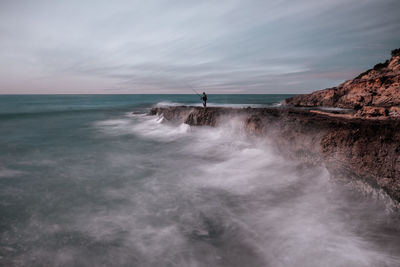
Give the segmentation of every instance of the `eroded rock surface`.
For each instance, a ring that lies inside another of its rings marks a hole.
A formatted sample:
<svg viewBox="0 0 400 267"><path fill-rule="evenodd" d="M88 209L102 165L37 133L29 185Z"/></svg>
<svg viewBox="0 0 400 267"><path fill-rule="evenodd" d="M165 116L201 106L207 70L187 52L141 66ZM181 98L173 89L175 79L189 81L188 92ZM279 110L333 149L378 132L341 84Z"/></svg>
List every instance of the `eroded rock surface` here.
<svg viewBox="0 0 400 267"><path fill-rule="evenodd" d="M373 107L383 109L383 112L379 111L375 111L371 113L369 108L362 112L356 114L359 116L391 116L389 109L394 106L400 108L400 49L392 50L392 57L384 63L380 63L376 65L371 69L361 74L352 80L349 80L338 86L314 92L310 94L299 95L285 100L286 104L299 107L309 107L324 106L345 108L349 108L358 110L367 107Z"/></svg>
<svg viewBox="0 0 400 267"><path fill-rule="evenodd" d="M351 117L340 117L304 109L288 108L249 108L241 109L212 107L206 108L180 106L182 107L173 107L153 108L149 114L163 116L166 120L189 124L195 126L217 126L232 118L240 120L245 131L263 137L268 137L279 151L291 159L298 160L306 164L319 164L324 163L332 175L338 178L345 177L356 182L361 181L376 189L381 190L398 204L400 199L400 120L390 117L384 120Z"/></svg>

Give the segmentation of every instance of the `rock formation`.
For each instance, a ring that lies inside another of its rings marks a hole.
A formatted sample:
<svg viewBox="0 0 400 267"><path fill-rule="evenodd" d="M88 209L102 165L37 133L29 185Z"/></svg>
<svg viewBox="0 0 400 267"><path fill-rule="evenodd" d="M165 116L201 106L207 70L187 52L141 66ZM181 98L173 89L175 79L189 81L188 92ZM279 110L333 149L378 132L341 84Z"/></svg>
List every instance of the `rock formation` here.
<svg viewBox="0 0 400 267"><path fill-rule="evenodd" d="M272 140L271 144L284 155L294 160L298 160L304 165L324 164L334 177L374 192L381 191L380 196L388 196L399 206L400 196L400 120L395 118L388 118L384 120L377 120L364 118L333 116L307 109L285 108L245 108L241 109L212 107L206 109L195 107L180 106L176 107L153 108L149 114L163 116L167 121L183 123L195 126L218 126L233 117L243 122L243 128L248 132L263 137L267 137Z"/></svg>
<svg viewBox="0 0 400 267"><path fill-rule="evenodd" d="M149 114L162 116L169 121L176 121L195 126L205 125L216 126L234 117L243 123L243 129L252 134L268 137L272 144L284 155L294 160L299 160L303 166L310 164L324 164L335 179L349 182L364 191L375 192L379 196L383 196L400 209L400 48L392 51L392 58L384 63L377 64L374 68L363 73L354 79L345 82L337 87L317 91L311 94L296 96L285 100L286 106L281 108L249 108L241 109L212 107L207 109L202 108L181 106L175 107L153 108ZM337 107L354 110L344 114L339 111L328 112L317 107Z"/></svg>
<svg viewBox="0 0 400 267"><path fill-rule="evenodd" d="M374 68L362 73L352 80L349 80L336 87L317 91L310 94L299 95L285 100L285 104L298 107L312 107L321 106L347 108L358 110L357 116L369 116L373 117L382 116L400 116L400 49L392 50L392 57L384 63L380 63L374 66Z"/></svg>

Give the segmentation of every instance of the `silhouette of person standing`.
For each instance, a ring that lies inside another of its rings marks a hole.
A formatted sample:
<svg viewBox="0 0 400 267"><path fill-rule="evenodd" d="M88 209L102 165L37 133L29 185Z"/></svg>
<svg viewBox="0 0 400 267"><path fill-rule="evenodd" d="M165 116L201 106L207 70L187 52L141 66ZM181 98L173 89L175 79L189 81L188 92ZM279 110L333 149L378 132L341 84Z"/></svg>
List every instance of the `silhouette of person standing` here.
<svg viewBox="0 0 400 267"><path fill-rule="evenodd" d="M205 92L204 91L201 98L203 101L203 107L206 108L207 96Z"/></svg>

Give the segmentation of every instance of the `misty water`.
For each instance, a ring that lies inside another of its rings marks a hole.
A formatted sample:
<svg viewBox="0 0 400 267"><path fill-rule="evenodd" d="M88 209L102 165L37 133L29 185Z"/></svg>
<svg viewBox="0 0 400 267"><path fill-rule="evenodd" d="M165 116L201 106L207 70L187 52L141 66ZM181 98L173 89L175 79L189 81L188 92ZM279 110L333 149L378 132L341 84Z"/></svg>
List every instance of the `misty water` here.
<svg viewBox="0 0 400 267"><path fill-rule="evenodd" d="M193 127L165 122L161 117L145 115L153 105L181 103L200 105L198 97L191 95L116 95L112 96L0 96L0 265L5 266L400 266L400 220L398 213L387 210L382 202L364 196L353 188L332 181L324 166L309 168L283 158L273 147L268 137L253 137L243 131L241 122L233 119L218 127ZM274 105L287 96L281 95L210 95L210 105L241 106L255 106Z"/></svg>

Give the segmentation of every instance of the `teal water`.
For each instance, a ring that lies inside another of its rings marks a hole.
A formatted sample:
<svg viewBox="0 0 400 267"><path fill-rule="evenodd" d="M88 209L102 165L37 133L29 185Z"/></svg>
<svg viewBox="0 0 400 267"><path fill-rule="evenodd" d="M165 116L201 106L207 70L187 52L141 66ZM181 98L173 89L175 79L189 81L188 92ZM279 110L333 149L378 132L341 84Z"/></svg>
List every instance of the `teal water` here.
<svg viewBox="0 0 400 267"><path fill-rule="evenodd" d="M351 189L332 183L325 168L306 169L284 159L270 145L268 139L247 136L242 130L240 122L232 120L217 128L170 125L160 118L145 115L152 106L170 104L202 104L196 95L3 95L0 99L0 265L5 266L400 266L400 231L397 215L386 211L381 203L366 198ZM288 95L209 95L209 105L236 106L274 106Z"/></svg>

